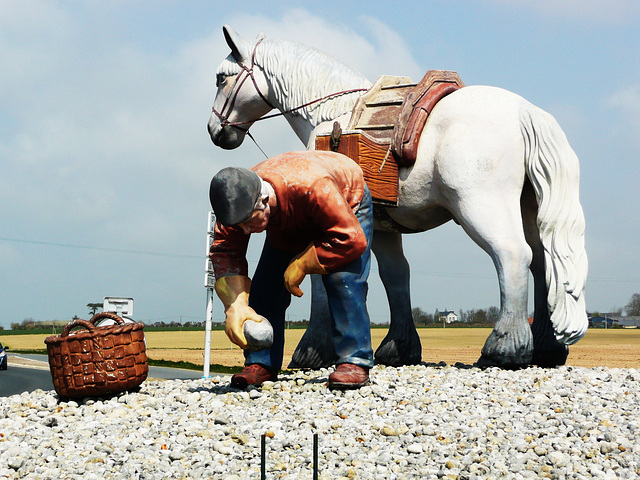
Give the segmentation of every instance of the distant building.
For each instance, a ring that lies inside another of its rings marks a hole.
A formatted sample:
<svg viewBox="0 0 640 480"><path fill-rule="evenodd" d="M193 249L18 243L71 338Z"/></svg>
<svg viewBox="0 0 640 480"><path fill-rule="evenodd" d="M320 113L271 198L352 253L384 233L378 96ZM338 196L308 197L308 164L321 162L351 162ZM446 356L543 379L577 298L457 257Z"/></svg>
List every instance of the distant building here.
<svg viewBox="0 0 640 480"><path fill-rule="evenodd" d="M631 328L640 328L640 316L627 316L627 317L614 314L599 314L601 315L589 316L589 328L610 328L614 327Z"/></svg>
<svg viewBox="0 0 640 480"><path fill-rule="evenodd" d="M623 328L640 328L640 316L629 316L625 317L620 317L617 321L617 325L621 326Z"/></svg>
<svg viewBox="0 0 640 480"><path fill-rule="evenodd" d="M458 317L455 313L454 311L447 311L449 310L442 311L436 310L434 317L435 317L436 321L437 322L441 322L449 324L458 321Z"/></svg>

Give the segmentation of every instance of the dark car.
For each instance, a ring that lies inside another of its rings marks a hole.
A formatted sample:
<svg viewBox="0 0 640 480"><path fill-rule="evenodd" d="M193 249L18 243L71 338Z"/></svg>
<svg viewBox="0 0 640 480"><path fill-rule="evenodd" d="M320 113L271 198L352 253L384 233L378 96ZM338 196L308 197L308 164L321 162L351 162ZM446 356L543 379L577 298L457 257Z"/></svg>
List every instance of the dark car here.
<svg viewBox="0 0 640 480"><path fill-rule="evenodd" d="M7 364L8 366L6 350L8 350L8 347L4 348L2 344L0 342L0 370L7 370Z"/></svg>

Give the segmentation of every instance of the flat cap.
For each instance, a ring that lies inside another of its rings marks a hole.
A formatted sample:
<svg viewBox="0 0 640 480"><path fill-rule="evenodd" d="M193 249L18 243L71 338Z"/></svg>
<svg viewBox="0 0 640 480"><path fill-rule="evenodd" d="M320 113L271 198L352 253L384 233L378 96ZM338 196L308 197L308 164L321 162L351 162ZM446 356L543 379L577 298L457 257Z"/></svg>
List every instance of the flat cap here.
<svg viewBox="0 0 640 480"><path fill-rule="evenodd" d="M218 221L225 226L236 226L250 217L259 198L261 190L261 179L256 173L246 168L234 167L228 167L219 171L213 178L210 185L210 203Z"/></svg>

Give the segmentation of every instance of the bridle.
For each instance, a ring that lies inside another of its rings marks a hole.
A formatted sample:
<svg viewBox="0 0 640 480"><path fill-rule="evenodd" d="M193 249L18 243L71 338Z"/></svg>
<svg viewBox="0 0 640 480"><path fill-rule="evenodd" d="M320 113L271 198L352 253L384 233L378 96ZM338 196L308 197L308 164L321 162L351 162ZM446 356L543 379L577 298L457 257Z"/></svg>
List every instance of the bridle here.
<svg viewBox="0 0 640 480"><path fill-rule="evenodd" d="M226 99L220 113L213 106L212 111L220 120L223 128L227 126L234 127L244 131L248 134L249 127L242 128L243 125L250 125L257 121L264 120L287 114L311 105L328 99L334 97L357 92L367 91L369 89L363 88L345 90L333 93L311 101L288 110L263 116L252 120L235 122L230 122L229 117L232 111L239 92L246 80L250 78L258 94L265 103L272 109L277 109L269 101L260 90L254 75L255 57L257 48L264 38L260 38L254 47L251 58L251 64L249 68L240 61L236 61L242 69L235 80L231 89L231 93Z"/></svg>

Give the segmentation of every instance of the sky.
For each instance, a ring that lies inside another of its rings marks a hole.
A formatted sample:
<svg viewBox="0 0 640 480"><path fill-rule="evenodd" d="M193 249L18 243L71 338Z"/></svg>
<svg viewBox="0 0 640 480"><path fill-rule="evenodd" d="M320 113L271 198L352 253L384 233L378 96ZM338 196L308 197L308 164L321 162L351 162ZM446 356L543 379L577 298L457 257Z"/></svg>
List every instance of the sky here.
<svg viewBox="0 0 640 480"><path fill-rule="evenodd" d="M513 91L552 114L558 120L581 162L581 200L587 223L586 244L590 267L586 296L589 311L608 311L625 306L633 293L640 292L639 214L640 142L640 4L634 0L470 0L383 2L361 1L290 2L286 1L55 1L3 0L0 4L0 327L26 320L66 320L88 317L87 303L101 303L105 296L134 297L134 319L145 322L204 321L206 305L204 281L209 181L219 169L231 165L250 167L265 158L250 140L231 152L213 146L206 129L215 93L215 71L229 52L221 31L227 23L248 40L260 34L300 42L334 56L374 81L380 75L407 75L417 81L430 69L456 70L466 85L493 85ZM429 232L404 236L404 249L411 266L413 305L426 311L486 308L499 304L498 282L491 259L452 222ZM275 119L257 123L251 132L267 155L305 148L284 120ZM374 261L370 281L369 309L373 323L388 322L386 300ZM307 279L301 288L308 293L289 308L289 320L308 318L310 287ZM249 254L250 267L254 269L264 236L252 238ZM214 306L214 322L224 319L220 301Z"/></svg>

